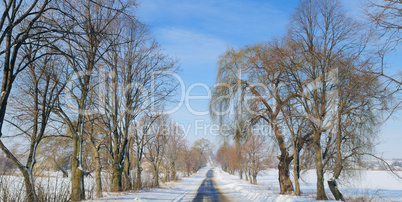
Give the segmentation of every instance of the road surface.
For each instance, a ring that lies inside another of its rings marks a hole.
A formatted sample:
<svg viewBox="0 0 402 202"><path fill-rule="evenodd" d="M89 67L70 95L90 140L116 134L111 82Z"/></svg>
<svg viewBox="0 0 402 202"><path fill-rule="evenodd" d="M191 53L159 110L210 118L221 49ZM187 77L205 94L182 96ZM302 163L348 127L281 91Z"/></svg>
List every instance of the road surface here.
<svg viewBox="0 0 402 202"><path fill-rule="evenodd" d="M226 197L220 192L213 180L213 170L211 169L207 172L206 176L198 190L196 195L194 199L193 198L193 202L208 201L216 202L219 201L225 202L228 201Z"/></svg>

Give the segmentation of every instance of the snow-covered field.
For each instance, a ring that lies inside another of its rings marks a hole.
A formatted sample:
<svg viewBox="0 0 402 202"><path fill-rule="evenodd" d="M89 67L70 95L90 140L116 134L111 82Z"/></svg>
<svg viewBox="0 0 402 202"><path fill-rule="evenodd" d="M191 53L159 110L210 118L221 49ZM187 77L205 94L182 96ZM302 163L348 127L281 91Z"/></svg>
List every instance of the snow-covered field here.
<svg viewBox="0 0 402 202"><path fill-rule="evenodd" d="M261 172L259 176L257 177L258 185L253 185L244 180L240 180L238 176L229 175L218 168L215 168L215 181L218 185L221 191L230 195L237 201L290 201L312 201L315 197L316 179L315 170L309 170L302 175L301 186L301 191L303 192L303 196L299 197L295 196L289 196L279 195L278 173L276 169L268 170ZM384 171L362 171L360 177L352 178L347 181L342 181L340 185L340 190L345 196L347 200L352 200L361 198L364 201L402 201L402 181L396 178L388 172ZM326 187L327 196L331 198L332 196L328 187ZM398 173L402 176L402 171Z"/></svg>

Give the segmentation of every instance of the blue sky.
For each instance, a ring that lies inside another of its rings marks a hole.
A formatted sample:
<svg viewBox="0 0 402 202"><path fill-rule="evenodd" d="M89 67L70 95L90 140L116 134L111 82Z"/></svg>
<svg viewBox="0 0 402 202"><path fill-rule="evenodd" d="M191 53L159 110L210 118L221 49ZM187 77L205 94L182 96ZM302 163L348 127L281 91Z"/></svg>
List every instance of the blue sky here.
<svg viewBox="0 0 402 202"><path fill-rule="evenodd" d="M285 32L289 17L299 0L247 0L201 0L142 0L137 11L137 15L141 21L149 25L155 37L168 54L180 60L181 70L179 74L183 80L187 90L191 88L193 90L186 92L190 95L206 96L209 92L203 87L196 84L202 83L210 87L214 85L217 71L217 65L218 57L230 46L239 47L256 42L267 41L275 37L279 37ZM402 120L401 112L398 119L394 118L386 123L381 133L380 145L377 150L388 158L402 158L402 148L400 144L402 140L401 126ZM176 112L172 116L176 121L182 123L189 134L188 139L192 141L203 137L217 143L219 139L210 133L204 134L203 129L196 127L208 127L211 122L209 115L195 115L189 111L184 102L182 107ZM200 101L189 101L191 108L197 111L208 111L208 98ZM345 6L354 16L359 17L358 0L343 0ZM402 63L395 54L389 58L389 67ZM394 72L396 68L389 69Z"/></svg>

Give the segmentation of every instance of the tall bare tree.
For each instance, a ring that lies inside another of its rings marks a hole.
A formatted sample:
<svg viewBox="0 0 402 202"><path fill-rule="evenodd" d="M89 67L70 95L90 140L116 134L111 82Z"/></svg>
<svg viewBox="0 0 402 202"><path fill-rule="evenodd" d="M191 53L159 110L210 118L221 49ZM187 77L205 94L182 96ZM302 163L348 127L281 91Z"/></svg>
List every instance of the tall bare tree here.
<svg viewBox="0 0 402 202"><path fill-rule="evenodd" d="M317 0L306 0L301 2L293 15L291 25L289 28L289 34L297 48L296 51L300 53L300 57L293 61L296 67L300 67L294 78L299 89L299 95L297 98L301 104L303 109L302 115L308 120L313 135L312 140L315 156L315 164L317 175L317 200L326 200L327 198L324 188L324 182L325 152L328 145L323 141L328 134L332 123L336 117L332 110L336 102L336 86L333 82L337 80L338 62L343 60L343 57L348 56L349 61L354 61L361 60L365 49L369 40L368 36L363 31L361 25L348 16L341 5L339 1Z"/></svg>
<svg viewBox="0 0 402 202"><path fill-rule="evenodd" d="M64 39L64 45L59 48L61 52L65 54L72 73L76 78L72 77L68 89L71 100L61 99L61 104L57 113L67 126L68 130L71 134L74 143L74 147L72 161L72 191L71 200L78 201L85 198L82 158L82 147L85 113L88 108L88 97L90 91L95 84L94 79L94 75L100 68L99 64L106 53L110 50L111 46L109 42L110 38L117 38L118 34L112 32L111 28L123 14L126 11L133 5L133 2L113 1L99 0L93 1L75 0L73 1L61 1L57 2L56 7L64 14L53 19L59 23L57 28L68 34ZM70 100L70 103L65 102Z"/></svg>
<svg viewBox="0 0 402 202"><path fill-rule="evenodd" d="M225 117L233 115L233 113L219 114L228 109L233 105L240 106L235 108L239 109L244 108L244 113L248 113L254 122L261 120L266 121L271 127L280 151L278 168L279 172L279 180L282 194L291 194L293 190L293 186L289 176L289 165L293 158L289 153L286 143L287 140L280 127L279 120L281 116L281 110L295 95L286 92L286 88L281 88L286 82L286 70L291 67L284 58L281 49L285 46L278 41L274 41L270 43L258 44L246 47L239 50L229 50L220 58L217 80L217 87L215 87L213 97L211 101L211 115L214 117Z"/></svg>
<svg viewBox="0 0 402 202"><path fill-rule="evenodd" d="M293 100L286 104L288 105L281 110L284 115L284 119L283 117L282 122L287 126L283 129L291 135L291 140L292 144L291 144L293 155L293 173L295 188L295 195L300 196L301 194L300 185L299 181L301 170L301 154L303 149L307 146L311 145L311 130L308 125L308 121L305 117L300 115L296 110L300 109L300 106L297 101Z"/></svg>
<svg viewBox="0 0 402 202"><path fill-rule="evenodd" d="M153 125L151 130L152 136L148 136L148 138L150 138L145 154L146 159L150 162L152 166L153 176L153 186L158 187L159 185L159 176L160 170L166 150L166 146L165 144L168 138L168 136L170 132L168 116L164 115L161 115L156 121Z"/></svg>
<svg viewBox="0 0 402 202"><path fill-rule="evenodd" d="M7 1L3 1L1 6L2 8L0 20L0 52L2 76L2 83L0 99L0 147L6 155L18 168L24 175L27 198L30 201L36 201L37 199L34 188L32 176L32 170L35 158L31 158L27 165L23 165L6 146L1 139L3 135L2 131L7 108L7 103L12 90L13 84L17 78L18 74L29 66L46 53L40 51L42 46L46 44L41 42L39 38L43 33L48 32L47 28L43 26L39 26L39 22L44 13L50 9L49 4L52 1L48 0L41 1L39 0L26 1L22 0L11 0ZM31 150L31 157L34 156L36 147L39 142L35 136L32 140L34 146ZM32 46L32 52L23 51L23 46ZM37 53L37 57L30 56L31 53Z"/></svg>
<svg viewBox="0 0 402 202"><path fill-rule="evenodd" d="M257 184L257 176L260 171L265 169L269 167L272 162L273 164L273 156L271 156L271 152L269 150L269 146L266 141L264 136L256 134L250 134L243 148L246 158L246 162L248 165L249 173L251 174L249 177L250 182L254 184Z"/></svg>
<svg viewBox="0 0 402 202"><path fill-rule="evenodd" d="M113 160L113 174L112 191L122 191L122 179L123 165L129 166L128 152L131 151L131 145L128 144L130 139L134 136L135 130L135 121L145 114L150 113L155 116L162 110L161 106L169 99L175 90L177 85L174 78L171 74L177 72L176 61L172 59L162 52L160 46L151 36L147 26L135 20L129 19L118 21L114 28L116 32L121 31L119 39L110 41L113 44L109 52L105 54L104 61L106 70L103 77L103 85L99 88L99 95L98 102L101 112L105 113L104 122L109 131L111 141L109 147L110 152Z"/></svg>
<svg viewBox="0 0 402 202"><path fill-rule="evenodd" d="M152 116L146 115L141 117L140 121L135 122L134 125L135 130L134 131L134 143L133 147L135 159L134 158L136 169L135 167L136 173L136 179L134 187L136 189L141 189L142 187L142 179L141 174L143 169L141 167L146 147L151 139L150 136L152 136L151 132L151 128L156 120L159 116L160 115Z"/></svg>
<svg viewBox="0 0 402 202"><path fill-rule="evenodd" d="M18 168L25 168L20 170L24 177L28 200L37 199L34 182L33 170L36 163L38 147L41 142L45 137L45 133L48 132L48 126L51 119L52 112L57 104L58 97L64 89L59 72L62 71L63 66L56 56L47 55L33 62L33 60L41 53L36 53L31 45L24 47L24 54L28 55L28 60L30 63L27 70L21 73L21 80L17 80L18 86L16 93L11 99L11 113L7 122L14 127L30 140L27 158L25 165L18 161L13 160Z"/></svg>
<svg viewBox="0 0 402 202"><path fill-rule="evenodd" d="M185 139L183 133L183 132L179 126L173 123L169 123L169 133L167 137L166 148L165 157L166 161L165 161L168 172L169 170L170 176L166 175L165 177L170 178L170 180L177 180L177 169L180 156L182 156L182 153L185 149Z"/></svg>
<svg viewBox="0 0 402 202"><path fill-rule="evenodd" d="M95 179L96 183L95 192L95 196L98 198L102 197L103 188L102 187L102 175L101 170L102 172L101 155L100 151L105 145L105 141L109 136L108 131L102 121L102 115L95 113L91 114L86 114L86 127L84 128L85 132L84 134L84 138L89 146L93 152L89 152L93 158L95 162ZM96 96L91 96L92 98Z"/></svg>

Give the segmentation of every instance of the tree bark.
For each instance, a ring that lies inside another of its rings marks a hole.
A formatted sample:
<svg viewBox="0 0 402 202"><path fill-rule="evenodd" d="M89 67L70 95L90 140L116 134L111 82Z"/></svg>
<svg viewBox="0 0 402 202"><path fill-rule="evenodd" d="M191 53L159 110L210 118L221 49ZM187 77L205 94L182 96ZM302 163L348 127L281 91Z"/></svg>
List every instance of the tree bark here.
<svg viewBox="0 0 402 202"><path fill-rule="evenodd" d="M121 192L122 190L122 170L120 165L118 161L115 161L112 168L112 184L111 191L114 192Z"/></svg>
<svg viewBox="0 0 402 202"><path fill-rule="evenodd" d="M297 149L296 144L293 144L293 154L294 158L293 163L294 182L295 186L295 195L297 196L301 196L300 187L299 179L300 175L300 165L299 160L300 162L298 148ZM294 140L293 142L295 143Z"/></svg>
<svg viewBox="0 0 402 202"><path fill-rule="evenodd" d="M82 186L84 186L84 183L82 174L82 170L80 170L79 165L79 158L78 160L79 152L79 139L78 137L75 133L73 136L73 148L74 146L72 159L71 178L71 200L74 201L79 201L83 199L85 199L85 194L82 190Z"/></svg>
<svg viewBox="0 0 402 202"><path fill-rule="evenodd" d="M102 188L101 171L101 164L100 160L99 151L96 151L95 154L96 170L95 169L96 186L95 190L96 194L96 198L101 198L102 196Z"/></svg>
<svg viewBox="0 0 402 202"><path fill-rule="evenodd" d="M136 189L140 189L142 188L141 175L141 169L142 169L140 164L141 163L137 161L137 167L136 182Z"/></svg>
<svg viewBox="0 0 402 202"><path fill-rule="evenodd" d="M343 169L343 165L342 148L341 149L342 143L342 133L341 129L342 127L341 122L342 124L342 119L343 101L344 101L342 91L338 91L339 100L340 100L338 107L337 124L336 148L336 153L335 166L332 179L328 181L327 182L331 191L331 192L334 196L336 200L340 200L345 201L344 197L340 191L337 186L337 181L336 181L339 177Z"/></svg>
<svg viewBox="0 0 402 202"><path fill-rule="evenodd" d="M153 169L154 175L153 173L154 177L153 175L154 181L154 185L155 187L159 187L159 177L158 172L159 174L158 166L154 164Z"/></svg>
<svg viewBox="0 0 402 202"><path fill-rule="evenodd" d="M282 153L279 157L278 171L279 173L280 192L280 194L291 194L293 191L293 185L290 179L289 174L289 166L292 159L292 158L287 155L288 154L282 155Z"/></svg>
<svg viewBox="0 0 402 202"><path fill-rule="evenodd" d="M171 179L172 180L174 180L175 182L176 178L176 166L174 162L172 164Z"/></svg>
<svg viewBox="0 0 402 202"><path fill-rule="evenodd" d="M129 152L127 152L126 156L125 154L124 169L125 185L124 189L127 190L131 190L132 188L131 177L130 173L131 169L131 165L129 156ZM129 150L128 148L127 150Z"/></svg>
<svg viewBox="0 0 402 202"><path fill-rule="evenodd" d="M26 192L27 201L32 202L36 202L37 200L37 196L35 192L35 188L33 182L32 174L29 173L32 172L27 169L25 169L20 171L22 172L24 179L24 181Z"/></svg>
<svg viewBox="0 0 402 202"><path fill-rule="evenodd" d="M339 190L337 186L337 184L336 180L331 180L327 181L329 187L336 200L338 200L345 201L345 200L342 194Z"/></svg>
<svg viewBox="0 0 402 202"><path fill-rule="evenodd" d="M279 176L280 190L280 194L284 194L288 195L292 193L293 191L293 185L291 179L290 181L289 172L289 166L293 158L292 156L289 156L287 148L282 135L276 121L276 116L274 113L271 117L271 125L274 130L275 136L278 142L278 144L280 151L280 156L278 157L279 161L278 168Z"/></svg>
<svg viewBox="0 0 402 202"><path fill-rule="evenodd" d="M321 135L319 133L315 133L314 136L315 142L314 140L315 158L316 167L317 181L317 200L328 200L328 199L325 192L324 185L324 166L322 160L322 152L320 140Z"/></svg>
<svg viewBox="0 0 402 202"><path fill-rule="evenodd" d="M253 182L251 172L251 170L248 171L249 176L249 180L252 185Z"/></svg>
<svg viewBox="0 0 402 202"><path fill-rule="evenodd" d="M248 181L249 181L247 173L247 169L246 168L244 173L245 177L245 180Z"/></svg>
<svg viewBox="0 0 402 202"><path fill-rule="evenodd" d="M27 170L22 171L22 172L24 179L25 189L26 187L26 193L27 201L32 202L36 202L37 200L37 195L36 195L34 186L32 177L33 176L28 173L31 171Z"/></svg>

